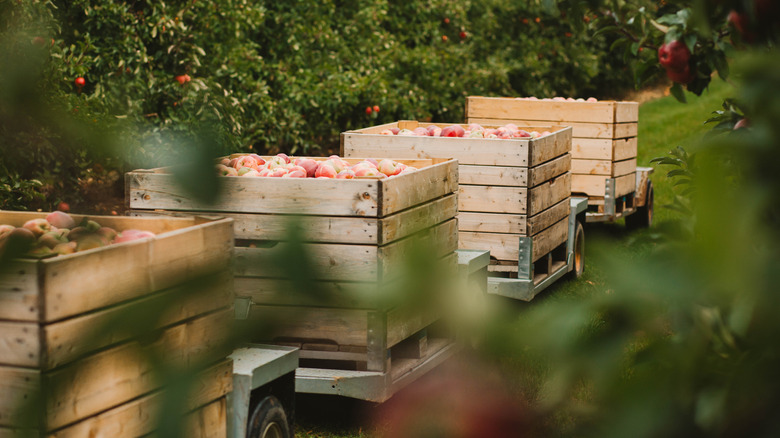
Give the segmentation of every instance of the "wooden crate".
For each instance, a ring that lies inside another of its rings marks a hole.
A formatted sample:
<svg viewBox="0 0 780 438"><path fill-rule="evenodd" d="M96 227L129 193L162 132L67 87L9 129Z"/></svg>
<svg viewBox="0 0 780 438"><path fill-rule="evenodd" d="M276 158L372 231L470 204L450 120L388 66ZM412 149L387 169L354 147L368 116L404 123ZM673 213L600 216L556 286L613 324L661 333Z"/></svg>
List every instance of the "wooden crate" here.
<svg viewBox="0 0 780 438"><path fill-rule="evenodd" d="M160 353L167 365L196 371L210 364L225 360L233 317L233 281L230 270L233 237L231 220L210 221L198 219L103 217L90 216L102 225L121 230L133 228L153 231L157 236L66 255L39 259L15 259L0 268L0 433L13 434L13 428L24 426L34 428L52 436L93 436L89 434L62 435L63 431L83 424L93 424L89 430L107 436L138 436L125 434L113 435L107 432L108 423L95 423L97 416L109 411L123 409L140 396L163 388L155 367L144 354ZM46 214L2 211L0 222L17 226ZM225 395L220 393L202 404L209 403ZM206 381L214 381L213 375L207 375ZM77 223L83 217L74 214Z"/></svg>
<svg viewBox="0 0 780 438"><path fill-rule="evenodd" d="M551 131L552 134L536 139L501 139L453 138L379 135L383 130L403 124L409 129L418 126L426 127L432 124L405 121L342 133L342 153L347 156L452 157L458 159L460 184L458 193L459 247L463 249L475 249L490 250L493 261L517 261L517 236L533 236L535 243L533 258L538 259L545 255L548 247L556 247L566 240L568 229L562 234L553 230L560 221L568 217L571 177L569 171L571 167L571 128L558 126L536 127L537 132ZM501 250L504 244L515 249L514 253Z"/></svg>
<svg viewBox="0 0 780 438"><path fill-rule="evenodd" d="M623 196L635 192L638 121L638 104L634 102L601 101L595 102L540 100L469 96L466 105L466 115L468 123L484 123L499 124L514 123L521 127L549 123L572 126L572 193L585 195L596 200L605 197L605 179L616 178L616 196Z"/></svg>
<svg viewBox="0 0 780 438"><path fill-rule="evenodd" d="M407 262L422 246L442 268L455 269L457 242L457 161L445 159L397 160L420 170L382 179L366 178L348 180L222 177L225 195L214 205L199 205L180 192L166 168L128 172L126 180L129 207L133 215L210 214L231 217L235 222L235 280L237 296L252 299L251 321L268 321L275 331L256 335L258 341L272 341L300 346L302 359L346 360L360 362L370 370L388 371L388 351L406 338L423 330L441 317L441 311L427 305L411 306L387 291L403 285L410 268ZM272 261L289 257L302 272L287 270ZM302 231L301 242L294 242L286 231L294 222ZM314 293L301 293L301 281L303 277L307 290ZM346 159L354 164L361 159Z"/></svg>

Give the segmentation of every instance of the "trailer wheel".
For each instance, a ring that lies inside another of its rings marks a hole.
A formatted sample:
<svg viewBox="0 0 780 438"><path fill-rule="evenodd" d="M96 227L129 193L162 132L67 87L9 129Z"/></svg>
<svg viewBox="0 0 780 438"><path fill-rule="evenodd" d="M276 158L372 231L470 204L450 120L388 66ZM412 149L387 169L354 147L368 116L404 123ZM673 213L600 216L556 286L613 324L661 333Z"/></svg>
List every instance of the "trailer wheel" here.
<svg viewBox="0 0 780 438"><path fill-rule="evenodd" d="M275 396L267 396L258 403L251 414L247 434L247 438L292 438L285 412L282 404Z"/></svg>
<svg viewBox="0 0 780 438"><path fill-rule="evenodd" d="M585 267L584 262L585 252L584 254L585 238L584 229L582 223L578 220L576 223L574 241L574 258L573 262L572 275L574 279L578 279L583 275Z"/></svg>
<svg viewBox="0 0 780 438"><path fill-rule="evenodd" d="M633 214L626 217L626 224L630 229L646 228L652 226L654 211L654 193L652 181L648 181L647 186L646 202L644 206L637 208L637 211Z"/></svg>

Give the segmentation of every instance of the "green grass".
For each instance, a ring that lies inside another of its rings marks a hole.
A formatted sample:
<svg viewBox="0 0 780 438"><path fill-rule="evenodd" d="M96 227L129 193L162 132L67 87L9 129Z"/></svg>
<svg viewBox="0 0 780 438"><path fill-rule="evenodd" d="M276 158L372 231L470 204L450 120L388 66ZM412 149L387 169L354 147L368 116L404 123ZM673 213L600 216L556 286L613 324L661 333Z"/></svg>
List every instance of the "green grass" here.
<svg viewBox="0 0 780 438"><path fill-rule="evenodd" d="M689 148L710 128L702 123L715 111L720 109L723 99L731 95L733 87L715 78L709 90L699 97L687 93L688 104L681 104L670 96L646 102L639 107L639 146L638 165L651 167L650 159L666 155L668 151L678 146ZM582 278L576 281L560 281L545 291L530 304L511 302L504 303L507 311L521 314L524 307L548 300L557 300L603 292L606 287L607 269L592 256L599 250L626 260L637 259L652 249L652 242L647 238L654 229L630 231L620 222L612 224L591 224L586 227L586 270ZM359 438L375 436L377 429L370 420L377 415L373 405L335 397L299 397L301 402L297 407L297 426L296 437ZM543 366L514 357L500 360L498 368L511 377L506 383L506 387L532 401L538 397L542 379L547 374ZM674 197L673 183L664 176L668 169L658 167L652 177L655 193L655 210L654 227L660 227L670 223L676 214L662 206ZM569 426L570 419L564 414L554 418L550 428L560 434ZM586 399L588 388L582 388L582 393L576 396Z"/></svg>

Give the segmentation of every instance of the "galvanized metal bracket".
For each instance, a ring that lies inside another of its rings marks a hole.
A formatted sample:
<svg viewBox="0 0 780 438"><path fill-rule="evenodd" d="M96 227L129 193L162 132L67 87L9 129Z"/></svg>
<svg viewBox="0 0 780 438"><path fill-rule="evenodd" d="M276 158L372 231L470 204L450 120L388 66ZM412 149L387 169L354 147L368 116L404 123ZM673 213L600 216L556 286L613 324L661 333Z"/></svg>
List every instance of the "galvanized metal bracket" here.
<svg viewBox="0 0 780 438"><path fill-rule="evenodd" d="M533 279L534 271L534 267L532 259L533 249L533 241L531 237L519 237L518 270L517 279L529 280Z"/></svg>
<svg viewBox="0 0 780 438"><path fill-rule="evenodd" d="M369 311L367 317L367 367L368 371L387 372L390 361L390 351L387 347L387 314L383 311Z"/></svg>
<svg viewBox="0 0 780 438"><path fill-rule="evenodd" d="M234 316L236 320L244 320L248 319L249 314L252 302L250 297L236 297L234 300Z"/></svg>
<svg viewBox="0 0 780 438"><path fill-rule="evenodd" d="M616 213L616 179L612 178L607 178L605 182L604 212L605 216L610 217L614 217Z"/></svg>

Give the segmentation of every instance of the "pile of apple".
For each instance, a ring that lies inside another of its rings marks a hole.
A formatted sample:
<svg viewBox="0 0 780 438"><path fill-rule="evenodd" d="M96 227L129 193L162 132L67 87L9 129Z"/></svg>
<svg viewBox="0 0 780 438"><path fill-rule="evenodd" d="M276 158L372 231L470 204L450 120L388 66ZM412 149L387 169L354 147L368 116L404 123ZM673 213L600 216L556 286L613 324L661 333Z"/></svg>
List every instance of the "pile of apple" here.
<svg viewBox="0 0 780 438"><path fill-rule="evenodd" d="M541 132L535 131L527 131L519 128L513 124L508 124L498 128L485 128L476 123L472 123L465 128L461 125L456 124L447 126L441 128L436 125L430 125L427 127L418 127L413 130L395 128L391 128L381 131L380 134L385 135L412 136L447 137L474 138L499 139L508 139L537 138L552 134L548 131Z"/></svg>
<svg viewBox="0 0 780 438"><path fill-rule="evenodd" d="M234 158L222 158L217 166L218 173L223 176L303 178L321 178L352 179L361 177L382 178L414 171L418 169L390 159L383 159L379 161L374 159L366 159L356 164L352 165L338 156L334 155L322 160L317 160L310 158L291 158L285 154L279 154L267 159L255 154L249 154Z"/></svg>
<svg viewBox="0 0 780 438"><path fill-rule="evenodd" d="M31 219L20 227L9 225L0 225L0 254L4 253L6 248L10 247L27 249L25 255L37 257L69 254L90 249L103 247L112 244L125 242L155 236L153 232L134 229L130 229L119 232L109 227L105 227L94 221L84 218L81 223L77 225L74 219L68 214L61 211L55 211L42 218Z"/></svg>
<svg viewBox="0 0 780 438"><path fill-rule="evenodd" d="M563 101L574 102L572 101L581 102L598 102L598 99L594 98L595 97L590 97L586 99L582 98L574 98L570 97L566 98L562 97L544 98L539 98L533 96L529 97L519 97L515 100L521 100L544 101Z"/></svg>

